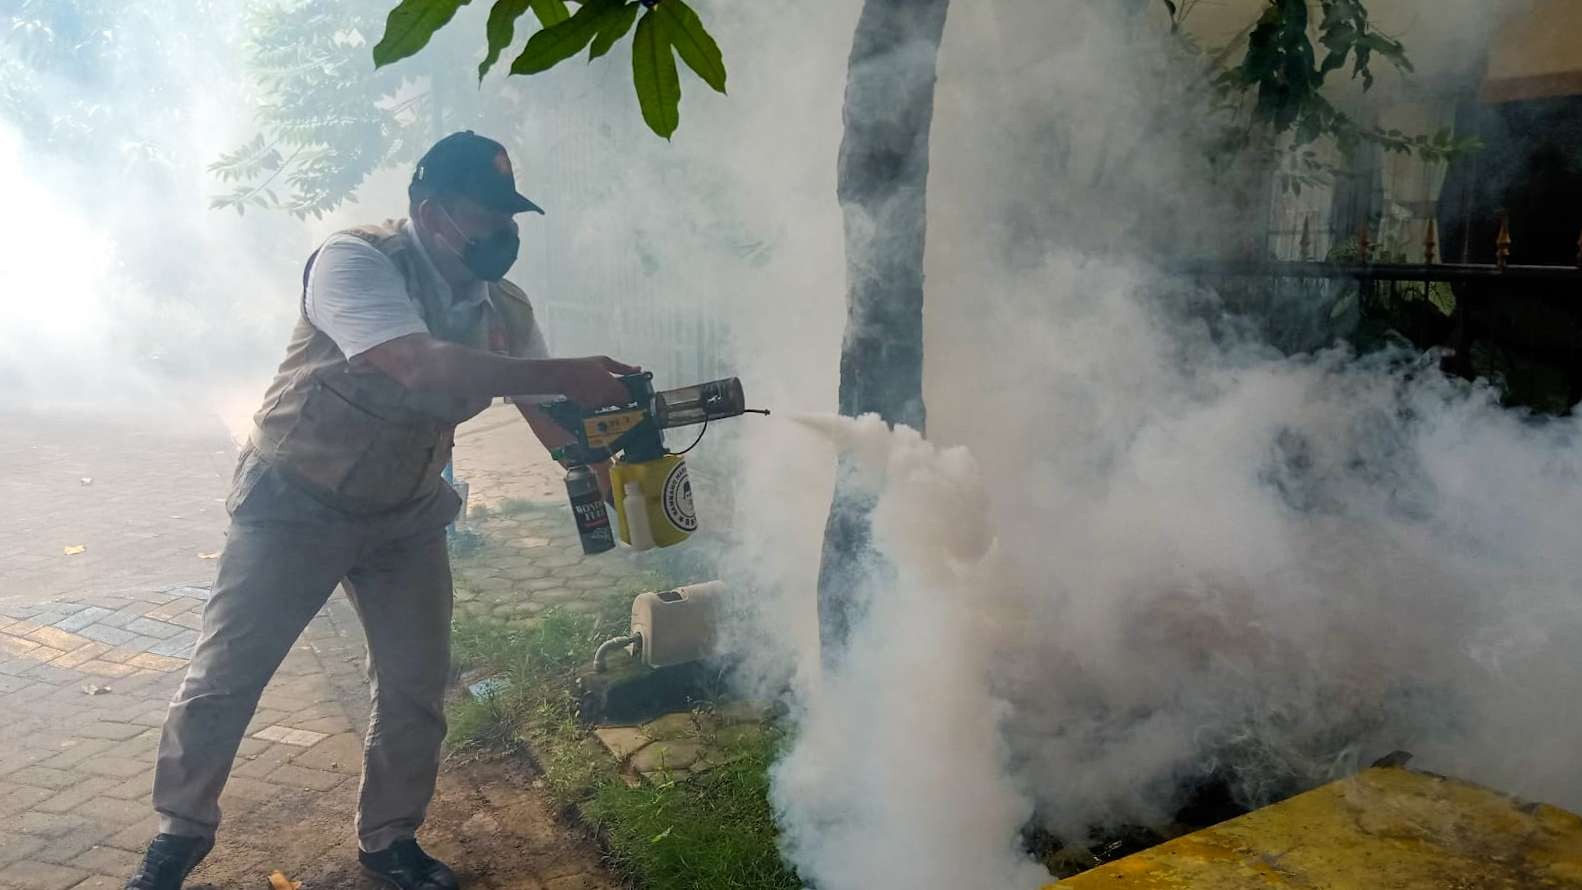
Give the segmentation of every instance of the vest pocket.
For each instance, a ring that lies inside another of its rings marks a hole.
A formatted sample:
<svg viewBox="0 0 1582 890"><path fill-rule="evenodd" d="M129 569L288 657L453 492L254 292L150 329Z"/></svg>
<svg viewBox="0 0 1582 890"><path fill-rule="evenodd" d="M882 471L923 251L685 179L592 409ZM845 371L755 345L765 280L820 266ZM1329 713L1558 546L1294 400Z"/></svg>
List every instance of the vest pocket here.
<svg viewBox="0 0 1582 890"><path fill-rule="evenodd" d="M233 475L233 481L225 503L225 509L229 515L234 515L237 511L248 499L266 471L267 466L259 457L251 442L247 442L241 449Z"/></svg>
<svg viewBox="0 0 1582 890"><path fill-rule="evenodd" d="M315 382L301 408L302 418L282 445L282 451L290 455L289 464L298 475L346 504L350 510L395 507L427 492L437 483L445 462L449 459L449 429L430 420L409 416L398 423L367 409L354 400L365 395L350 396L322 381Z"/></svg>

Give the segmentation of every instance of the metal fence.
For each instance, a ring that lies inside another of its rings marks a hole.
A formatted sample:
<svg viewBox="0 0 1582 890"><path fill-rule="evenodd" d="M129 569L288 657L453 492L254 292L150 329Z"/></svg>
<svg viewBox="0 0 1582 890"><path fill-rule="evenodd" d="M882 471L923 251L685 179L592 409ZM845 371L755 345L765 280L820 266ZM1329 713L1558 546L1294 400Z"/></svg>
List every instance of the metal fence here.
<svg viewBox="0 0 1582 890"><path fill-rule="evenodd" d="M1424 349L1445 347L1444 370L1468 379L1489 375L1489 350L1528 367L1548 369L1554 394L1547 407L1562 410L1582 401L1582 259L1577 266L1475 264L1270 261L1221 262L1205 261L1182 264L1180 271L1221 295L1231 307L1262 318L1274 343L1292 352L1328 345L1343 328L1355 332L1359 321L1386 327ZM1503 231L1497 256L1509 256L1509 236Z"/></svg>
<svg viewBox="0 0 1582 890"><path fill-rule="evenodd" d="M655 302L634 302L606 305L560 300L539 300L536 307L552 353L561 356L605 354L640 365L654 373L656 386L665 389L727 376L730 345L727 322L702 307L669 305Z"/></svg>

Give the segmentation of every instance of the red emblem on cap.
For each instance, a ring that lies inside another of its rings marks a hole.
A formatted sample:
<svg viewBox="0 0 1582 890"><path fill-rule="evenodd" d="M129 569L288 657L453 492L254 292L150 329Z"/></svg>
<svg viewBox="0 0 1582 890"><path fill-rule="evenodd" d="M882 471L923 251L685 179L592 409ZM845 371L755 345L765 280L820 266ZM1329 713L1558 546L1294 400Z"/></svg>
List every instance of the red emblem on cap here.
<svg viewBox="0 0 1582 890"><path fill-rule="evenodd" d="M514 178L512 168L507 155L504 151L500 151L494 158L494 166L499 173L504 176L510 178Z"/></svg>

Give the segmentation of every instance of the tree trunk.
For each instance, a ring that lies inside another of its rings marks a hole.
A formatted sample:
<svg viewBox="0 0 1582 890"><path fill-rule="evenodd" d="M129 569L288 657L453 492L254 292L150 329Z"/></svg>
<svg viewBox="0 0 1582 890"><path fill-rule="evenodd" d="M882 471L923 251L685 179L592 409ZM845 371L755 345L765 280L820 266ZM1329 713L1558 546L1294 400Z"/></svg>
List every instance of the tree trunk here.
<svg viewBox="0 0 1582 890"><path fill-rule="evenodd" d="M922 392L924 256L929 137L933 111L937 56L949 0L865 0L855 33L844 104L844 135L839 157L837 194L844 211L848 284L848 317L840 364L839 409L847 417L876 412L889 423L924 429L925 411ZM871 549L869 519L873 499L853 485L851 469L843 460L826 529L819 578L818 600L822 643L826 661L842 652L856 608L855 593L881 569Z"/></svg>

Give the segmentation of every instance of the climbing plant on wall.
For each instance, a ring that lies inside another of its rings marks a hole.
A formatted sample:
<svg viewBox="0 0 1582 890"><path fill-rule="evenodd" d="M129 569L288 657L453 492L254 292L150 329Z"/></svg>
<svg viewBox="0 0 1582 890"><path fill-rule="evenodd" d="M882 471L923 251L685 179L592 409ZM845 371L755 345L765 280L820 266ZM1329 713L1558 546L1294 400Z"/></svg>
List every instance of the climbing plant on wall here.
<svg viewBox="0 0 1582 890"><path fill-rule="evenodd" d="M1325 91L1335 85L1333 75L1349 73L1350 79L1360 81L1365 94L1376 84L1375 62L1382 60L1405 75L1414 71L1404 44L1374 28L1365 0L1323 0L1315 5L1308 0L1267 0L1262 13L1243 32L1235 45L1246 44L1238 62L1228 63L1236 55L1228 48L1213 54L1196 48L1182 26L1201 0L1160 0L1178 37L1199 53L1206 77L1205 112L1221 119L1220 136L1212 150L1216 158L1236 158L1253 149L1278 152L1281 184L1290 191L1327 183L1338 169L1324 162L1315 144L1329 138L1346 158L1365 142L1388 152L1415 155L1426 161L1444 161L1480 147L1478 139L1457 136L1449 129L1419 135L1361 122L1336 105Z"/></svg>

